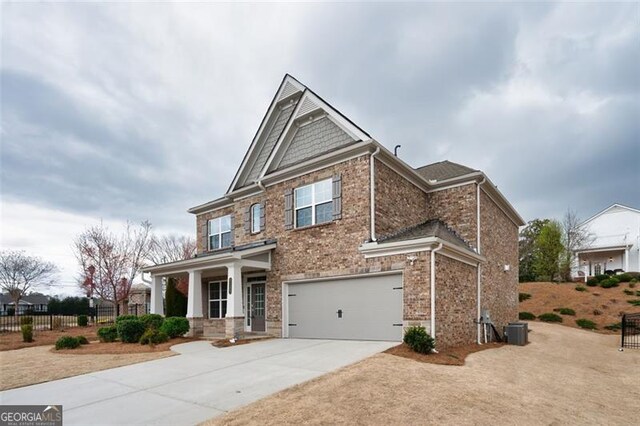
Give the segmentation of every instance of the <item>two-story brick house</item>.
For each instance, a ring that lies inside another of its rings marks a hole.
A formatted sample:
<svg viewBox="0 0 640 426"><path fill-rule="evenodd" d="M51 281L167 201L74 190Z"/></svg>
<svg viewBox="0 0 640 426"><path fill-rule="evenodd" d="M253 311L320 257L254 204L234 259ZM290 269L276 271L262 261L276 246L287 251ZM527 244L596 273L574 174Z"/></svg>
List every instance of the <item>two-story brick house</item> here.
<svg viewBox="0 0 640 426"><path fill-rule="evenodd" d="M482 311L488 310L497 327L517 319L518 293L518 227L525 222L483 172L447 161L413 169L300 82L288 75L283 80L225 196L189 209L196 216L197 256L192 259L146 268L153 276L151 312L162 313L162 277L189 276L188 314L194 334L235 336L251 331L283 337L389 340L401 340L404 326L422 324L434 335L439 346L479 342L481 332L477 323Z"/></svg>

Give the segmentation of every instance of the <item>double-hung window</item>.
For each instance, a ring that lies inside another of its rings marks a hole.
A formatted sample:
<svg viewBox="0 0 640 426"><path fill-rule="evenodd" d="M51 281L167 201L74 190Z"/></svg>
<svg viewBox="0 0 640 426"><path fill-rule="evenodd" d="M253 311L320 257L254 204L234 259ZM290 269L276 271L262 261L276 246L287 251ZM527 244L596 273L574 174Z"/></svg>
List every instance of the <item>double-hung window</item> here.
<svg viewBox="0 0 640 426"><path fill-rule="evenodd" d="M296 228L314 225L332 221L333 215L332 192L332 178L294 189L295 215L295 226Z"/></svg>
<svg viewBox="0 0 640 426"><path fill-rule="evenodd" d="M250 215L251 213L251 233L259 233L261 230L261 204L257 203L251 206Z"/></svg>
<svg viewBox="0 0 640 426"><path fill-rule="evenodd" d="M227 285L226 281L216 281L209 283L209 318L223 318L226 316L227 308Z"/></svg>
<svg viewBox="0 0 640 426"><path fill-rule="evenodd" d="M231 216L227 215L219 218L213 219L208 221L209 246L210 251L231 246Z"/></svg>

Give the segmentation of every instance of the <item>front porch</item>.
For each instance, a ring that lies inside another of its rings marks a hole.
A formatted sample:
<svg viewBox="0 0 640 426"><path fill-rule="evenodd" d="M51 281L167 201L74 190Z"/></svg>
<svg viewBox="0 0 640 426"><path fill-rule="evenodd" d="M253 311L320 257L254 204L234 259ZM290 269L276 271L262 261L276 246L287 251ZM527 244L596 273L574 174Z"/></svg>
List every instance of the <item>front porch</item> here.
<svg viewBox="0 0 640 426"><path fill-rule="evenodd" d="M274 241L265 241L245 246L236 247L220 252L196 257L192 259L144 268L152 275L151 298L151 313L164 314L163 288L168 277L188 279L187 312L186 316L191 324L190 335L195 336L235 338L244 337L246 333L257 334L268 334L266 326L266 273L271 270L271 254L276 245Z"/></svg>
<svg viewBox="0 0 640 426"><path fill-rule="evenodd" d="M607 271L618 272L629 272L630 252L630 246L624 245L619 246L594 248L577 252L578 261L577 276L586 280L590 277L607 273Z"/></svg>

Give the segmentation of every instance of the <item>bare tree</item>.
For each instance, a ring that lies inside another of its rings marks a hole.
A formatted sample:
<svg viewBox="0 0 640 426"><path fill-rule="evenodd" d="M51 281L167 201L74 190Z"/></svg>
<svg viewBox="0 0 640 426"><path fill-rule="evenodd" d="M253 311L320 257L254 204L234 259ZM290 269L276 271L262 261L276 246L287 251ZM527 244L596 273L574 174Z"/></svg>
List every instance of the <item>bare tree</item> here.
<svg viewBox="0 0 640 426"><path fill-rule="evenodd" d="M564 248L561 260L561 272L562 278L566 281L571 281L571 269L577 258L577 250L587 248L593 243L595 236L582 226L582 222L577 213L569 208L564 215L562 222L562 241Z"/></svg>
<svg viewBox="0 0 640 426"><path fill-rule="evenodd" d="M80 267L80 286L90 294L94 292L103 299L113 302L116 306L121 302L128 299L133 280L140 271L149 255L152 239L151 230L152 226L147 220L135 228L128 221L122 234L113 233L103 225L90 227L77 236L74 242L73 248Z"/></svg>
<svg viewBox="0 0 640 426"><path fill-rule="evenodd" d="M159 237L155 236L152 239L151 248L149 252L148 258L153 264L157 265L165 263L178 261L193 258L196 252L196 243L194 238L186 236L180 236L172 234Z"/></svg>
<svg viewBox="0 0 640 426"><path fill-rule="evenodd" d="M28 291L37 287L51 285L58 270L54 264L43 260L37 257L30 256L21 251L4 250L0 254L0 288L4 291L8 292L14 303L16 316L19 312L19 302Z"/></svg>

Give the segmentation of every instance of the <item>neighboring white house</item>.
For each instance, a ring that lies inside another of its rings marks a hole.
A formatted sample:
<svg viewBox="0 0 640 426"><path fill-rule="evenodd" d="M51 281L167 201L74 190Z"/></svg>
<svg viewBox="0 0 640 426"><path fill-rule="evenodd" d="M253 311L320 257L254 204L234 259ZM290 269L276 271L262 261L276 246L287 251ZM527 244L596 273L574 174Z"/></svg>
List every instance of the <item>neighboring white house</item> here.
<svg viewBox="0 0 640 426"><path fill-rule="evenodd" d="M587 277L605 273L605 271L621 272L640 271L640 210L618 204L614 204L583 222L582 226L593 235L594 239L590 246L577 251L578 266L575 270L578 277Z"/></svg>

